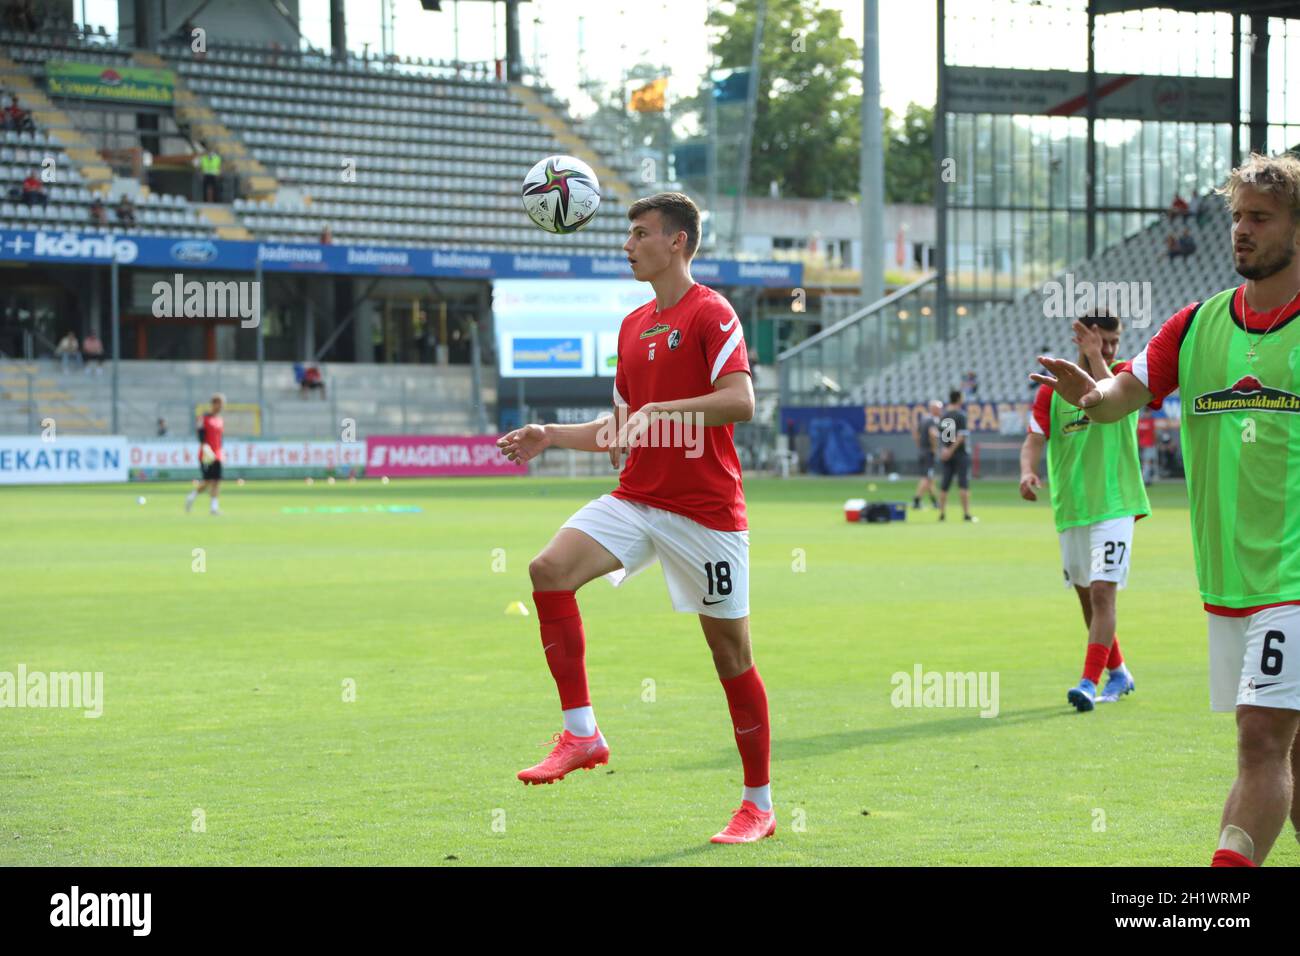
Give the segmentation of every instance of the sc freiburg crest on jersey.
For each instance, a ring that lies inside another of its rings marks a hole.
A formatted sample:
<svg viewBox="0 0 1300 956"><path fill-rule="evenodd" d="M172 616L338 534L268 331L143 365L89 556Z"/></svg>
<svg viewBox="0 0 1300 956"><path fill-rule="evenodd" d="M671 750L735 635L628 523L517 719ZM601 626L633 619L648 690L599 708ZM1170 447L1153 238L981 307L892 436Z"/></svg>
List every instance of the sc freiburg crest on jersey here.
<svg viewBox="0 0 1300 956"><path fill-rule="evenodd" d="M659 313L653 300L627 316L620 327L614 401L634 412L647 403L677 401L709 394L720 377L737 372L750 372L740 320L724 296L697 283L673 306ZM741 470L733 439L733 425L705 427L692 448L645 445L632 448L613 496L681 514L711 529L727 531L747 530Z"/></svg>

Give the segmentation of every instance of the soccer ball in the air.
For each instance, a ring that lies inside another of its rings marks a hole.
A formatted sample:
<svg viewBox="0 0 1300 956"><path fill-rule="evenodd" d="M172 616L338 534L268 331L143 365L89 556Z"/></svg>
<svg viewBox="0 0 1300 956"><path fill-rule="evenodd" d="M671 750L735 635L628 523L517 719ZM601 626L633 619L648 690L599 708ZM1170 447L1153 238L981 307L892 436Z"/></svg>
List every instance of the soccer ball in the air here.
<svg viewBox="0 0 1300 956"><path fill-rule="evenodd" d="M532 221L541 228L552 233L572 233L582 228L594 218L600 202L600 186L594 171L580 159L565 155L557 155L538 161L524 178L521 194L524 207Z"/></svg>

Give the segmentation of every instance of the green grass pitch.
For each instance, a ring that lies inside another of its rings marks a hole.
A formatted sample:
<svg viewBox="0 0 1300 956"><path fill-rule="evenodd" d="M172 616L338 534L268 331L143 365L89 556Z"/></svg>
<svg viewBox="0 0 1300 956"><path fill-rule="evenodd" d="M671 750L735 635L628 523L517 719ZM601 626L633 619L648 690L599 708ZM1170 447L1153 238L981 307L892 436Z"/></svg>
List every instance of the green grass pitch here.
<svg viewBox="0 0 1300 956"><path fill-rule="evenodd" d="M267 482L225 487L223 517L182 513L183 484L0 490L0 672L103 672L103 716L91 720L75 709L0 709L0 864L379 864L459 866L489 864L1206 865L1235 763L1233 718L1208 712L1205 622L1195 588L1184 488L1171 483L1152 490L1155 515L1137 525L1130 587L1120 595L1119 635L1138 684L1135 695L1082 716L1064 701L1081 668L1085 635L1075 596L1064 588L1048 505L1022 503L1009 482L975 485L976 524L938 523L929 509L888 527L846 524L841 503L865 492L861 480L750 480L752 635L771 703L777 836L756 846L718 847L706 843L739 802L740 770L723 694L695 619L672 612L658 568L616 590L599 580L581 591L593 704L613 751L610 765L545 788L525 788L513 775L541 758L560 715L533 618L504 613L511 601L530 603L527 563L568 515L614 482L527 479L340 483ZM924 670L998 672L1000 713L891 705L892 674ZM1268 864L1300 864L1289 822ZM880 486L875 497L907 497L911 482ZM419 513L373 511L377 504L419 506Z"/></svg>

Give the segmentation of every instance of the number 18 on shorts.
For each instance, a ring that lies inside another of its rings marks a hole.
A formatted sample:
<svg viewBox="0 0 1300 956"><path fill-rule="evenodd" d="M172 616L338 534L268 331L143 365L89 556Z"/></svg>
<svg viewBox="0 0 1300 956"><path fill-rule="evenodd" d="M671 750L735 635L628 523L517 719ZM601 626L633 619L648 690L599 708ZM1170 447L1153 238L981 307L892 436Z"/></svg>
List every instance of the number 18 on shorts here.
<svg viewBox="0 0 1300 956"><path fill-rule="evenodd" d="M589 535L621 562L623 568L607 576L615 587L659 561L674 610L722 618L739 618L749 615L748 531L724 531L707 528L684 516L638 502L630 502L607 494L580 509L564 525Z"/></svg>

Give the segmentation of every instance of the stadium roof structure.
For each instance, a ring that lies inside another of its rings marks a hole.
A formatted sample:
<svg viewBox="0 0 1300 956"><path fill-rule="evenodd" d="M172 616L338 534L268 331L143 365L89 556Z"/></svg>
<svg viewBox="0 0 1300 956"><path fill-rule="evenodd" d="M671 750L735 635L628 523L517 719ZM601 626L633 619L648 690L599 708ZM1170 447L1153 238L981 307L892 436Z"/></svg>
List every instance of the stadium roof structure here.
<svg viewBox="0 0 1300 956"><path fill-rule="evenodd" d="M1200 13L1222 12L1232 14L1266 16L1287 19L1300 19L1300 3L1295 0L1217 0L1090 0L1093 13L1099 15L1153 8L1171 9L1179 12Z"/></svg>

